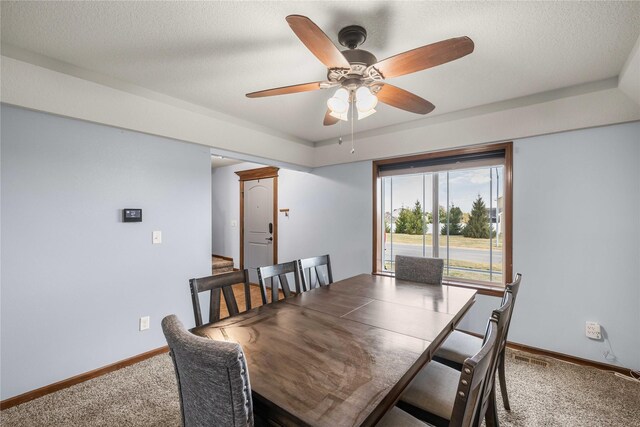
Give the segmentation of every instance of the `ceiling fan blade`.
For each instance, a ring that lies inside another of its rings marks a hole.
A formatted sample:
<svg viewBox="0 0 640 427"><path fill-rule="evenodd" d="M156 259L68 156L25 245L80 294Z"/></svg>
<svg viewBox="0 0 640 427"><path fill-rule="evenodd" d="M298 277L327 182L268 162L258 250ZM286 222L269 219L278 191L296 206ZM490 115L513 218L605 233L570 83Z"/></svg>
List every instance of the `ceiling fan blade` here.
<svg viewBox="0 0 640 427"><path fill-rule="evenodd" d="M419 114L429 114L435 107L432 103L412 93L389 84L385 83L382 87L376 94L379 101L400 109Z"/></svg>
<svg viewBox="0 0 640 427"><path fill-rule="evenodd" d="M275 88L254 92L245 95L250 98L255 98L271 96L304 92L316 90L320 89L323 82L311 82L313 83L308 83Z"/></svg>
<svg viewBox="0 0 640 427"><path fill-rule="evenodd" d="M445 40L417 48L385 59L373 65L382 75L386 79L403 75L423 70L452 61L472 53L474 49L474 44L472 40L466 36Z"/></svg>
<svg viewBox="0 0 640 427"><path fill-rule="evenodd" d="M336 124L339 120L339 119L335 117L330 115L331 111L332 110L327 109L327 110L324 117L323 125L326 126L330 126Z"/></svg>
<svg viewBox="0 0 640 427"><path fill-rule="evenodd" d="M290 15L285 18L293 31L307 48L328 68L350 68L350 64L340 51L320 28L307 17L299 15Z"/></svg>

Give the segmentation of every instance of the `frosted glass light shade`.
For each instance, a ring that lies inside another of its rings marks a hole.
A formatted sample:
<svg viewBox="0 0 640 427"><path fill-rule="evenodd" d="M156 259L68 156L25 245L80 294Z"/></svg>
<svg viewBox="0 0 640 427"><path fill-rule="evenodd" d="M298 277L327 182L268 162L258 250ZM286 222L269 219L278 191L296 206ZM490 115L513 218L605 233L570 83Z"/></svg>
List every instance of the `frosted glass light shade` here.
<svg viewBox="0 0 640 427"><path fill-rule="evenodd" d="M329 109L333 112L340 114L347 113L349 105L349 92L343 88L339 88L335 93L333 97L327 100L327 105Z"/></svg>
<svg viewBox="0 0 640 427"><path fill-rule="evenodd" d="M361 120L377 112L373 108L369 110L364 112L358 110L358 120Z"/></svg>
<svg viewBox="0 0 640 427"><path fill-rule="evenodd" d="M342 113L340 114L332 111L328 114L331 116L344 121L348 121L348 112Z"/></svg>
<svg viewBox="0 0 640 427"><path fill-rule="evenodd" d="M356 106L359 113L360 113L364 113L374 109L378 102L378 98L371 93L370 89L364 86L360 86L356 91ZM360 114L359 115L360 120Z"/></svg>

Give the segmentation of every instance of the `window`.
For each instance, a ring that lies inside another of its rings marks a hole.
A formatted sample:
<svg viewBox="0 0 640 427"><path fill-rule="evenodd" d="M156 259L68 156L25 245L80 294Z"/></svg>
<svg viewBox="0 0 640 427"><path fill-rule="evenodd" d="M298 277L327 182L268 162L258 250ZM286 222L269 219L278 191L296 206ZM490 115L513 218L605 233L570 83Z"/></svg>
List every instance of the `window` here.
<svg viewBox="0 0 640 427"><path fill-rule="evenodd" d="M504 143L374 162L374 253L373 273L394 274L396 255L404 255L440 258L444 260L444 278L446 282L490 287L501 286L511 281L511 195L512 143Z"/></svg>

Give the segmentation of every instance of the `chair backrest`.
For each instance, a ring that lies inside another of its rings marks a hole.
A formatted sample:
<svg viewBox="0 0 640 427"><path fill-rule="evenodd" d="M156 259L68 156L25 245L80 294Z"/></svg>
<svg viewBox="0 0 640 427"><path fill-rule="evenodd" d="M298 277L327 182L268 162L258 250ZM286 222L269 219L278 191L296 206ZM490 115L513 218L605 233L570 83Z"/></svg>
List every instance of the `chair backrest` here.
<svg viewBox="0 0 640 427"><path fill-rule="evenodd" d="M523 274L517 273L514 281L506 286L506 290L512 293L513 294L514 302L515 304L515 300L517 297L521 281L522 275Z"/></svg>
<svg viewBox="0 0 640 427"><path fill-rule="evenodd" d="M318 286L324 286L333 283L332 271L331 267L330 256L326 255L303 259L298 260L298 264L302 283L302 290L305 291L312 289ZM327 276L325 276L322 267L326 267Z"/></svg>
<svg viewBox="0 0 640 427"><path fill-rule="evenodd" d="M428 258L397 255L395 259L395 278L397 279L423 283L441 285L442 281L444 265L444 260L436 258Z"/></svg>
<svg viewBox="0 0 640 427"><path fill-rule="evenodd" d="M244 289L246 310L251 309L251 300L248 270L237 271L199 278L194 278L189 281L191 290L193 307L196 326L201 326L203 322L200 306L199 293L210 291L209 318L210 323L220 320L220 308L221 292L224 297L228 312L230 316L236 315L240 312L238 306L233 290L232 286L239 283L244 284Z"/></svg>
<svg viewBox="0 0 640 427"><path fill-rule="evenodd" d="M497 339L496 346L496 350L493 355L481 396L477 411L478 413L477 424L479 426L488 408L491 398L491 394L494 389L495 374L498 364L498 359L501 353L504 349L506 345L506 337L513 307L513 297L510 292L506 292L501 307L492 311L491 320L496 322L496 335Z"/></svg>
<svg viewBox="0 0 640 427"><path fill-rule="evenodd" d="M163 331L170 349L170 354L173 360L179 392L183 425L186 427L210 425L230 427L243 426L254 426L253 405L247 364L241 346L237 343L213 340L196 336L185 329L183 325L174 314L164 318L162 322Z"/></svg>
<svg viewBox="0 0 640 427"><path fill-rule="evenodd" d="M521 281L522 275L523 274L517 273L514 281L506 286L506 291L503 297L502 305L504 305L508 294L511 294L512 298L512 302L510 307L510 311L506 325L506 329L504 332L504 341L501 345L500 351L504 351L509 330L510 326L510 323Z"/></svg>
<svg viewBox="0 0 640 427"><path fill-rule="evenodd" d="M472 357L465 360L462 368L459 385L456 394L451 420L448 426L455 427L469 427L473 425L476 419L482 420L484 416L484 412L480 411L481 403L483 399L484 387L490 373L489 371L494 361L497 348L498 337L497 322L494 318L490 318L485 335L482 347L479 352Z"/></svg>
<svg viewBox="0 0 640 427"><path fill-rule="evenodd" d="M281 286L281 289L285 298L289 298L291 295L287 274L293 273L295 284L296 293L302 292L301 287L298 269L296 261L292 261L290 262L257 268L259 281L264 304L267 302L266 290L268 285L268 279L271 279L271 290L272 302L277 301L279 297L278 286L278 282Z"/></svg>

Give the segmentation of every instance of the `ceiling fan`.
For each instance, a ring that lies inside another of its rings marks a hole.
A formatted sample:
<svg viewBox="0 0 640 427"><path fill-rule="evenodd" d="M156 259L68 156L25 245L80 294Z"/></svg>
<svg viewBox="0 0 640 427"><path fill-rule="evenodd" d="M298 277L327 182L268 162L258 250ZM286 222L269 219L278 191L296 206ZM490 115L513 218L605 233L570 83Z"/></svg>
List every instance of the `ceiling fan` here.
<svg viewBox="0 0 640 427"><path fill-rule="evenodd" d="M303 43L328 69L327 80L269 89L245 94L250 98L255 98L311 91L321 89L340 87L327 102L328 108L324 118L324 126L332 125L341 120L348 120L350 105L355 104L359 120L374 113L378 101L397 108L419 114L429 114L435 107L432 103L410 92L389 84L384 80L419 71L443 64L470 54L474 49L474 42L466 36L448 39L404 52L380 61L370 52L357 48L366 40L367 32L363 27L356 25L348 26L340 30L338 37L339 43L349 49L340 51L320 28L307 17L299 15L290 15L285 18L293 31ZM353 120L354 107L350 113Z"/></svg>

